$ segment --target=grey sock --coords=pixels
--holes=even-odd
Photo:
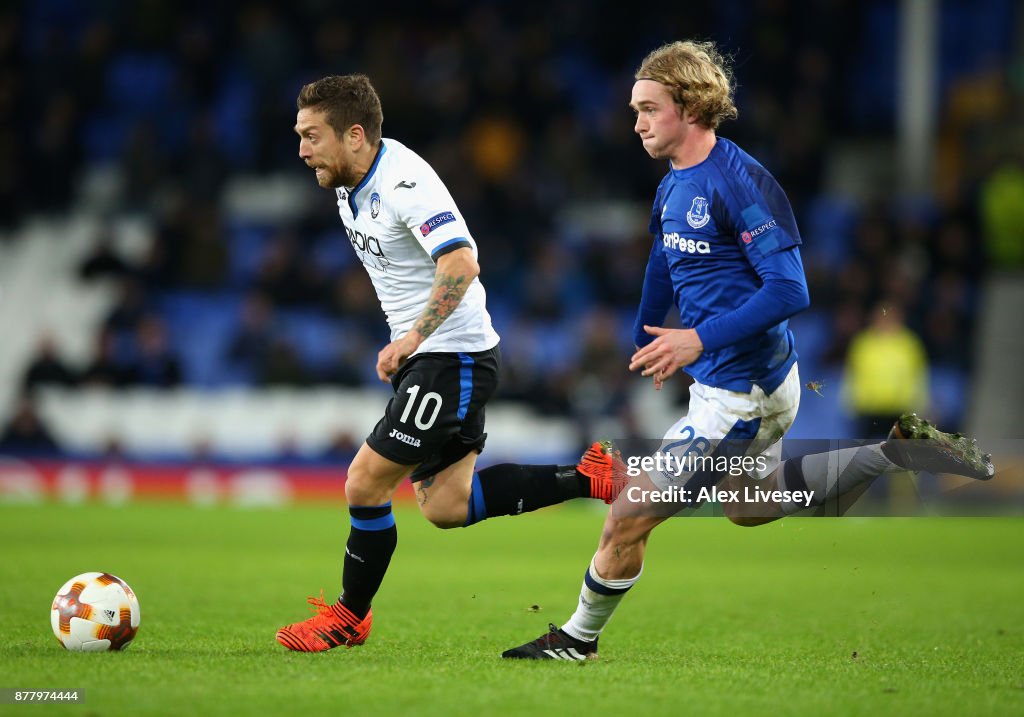
[[[812,505],[820,505],[855,488],[897,467],[883,455],[879,443],[865,446],[847,448],[804,456],[783,462],[777,473],[782,490],[813,490]],[[788,515],[805,508],[804,503],[787,501],[781,504],[782,511]]]

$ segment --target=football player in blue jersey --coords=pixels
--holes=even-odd
[[[781,461],[781,440],[797,415],[801,389],[795,345],[787,320],[810,304],[800,253],[801,239],[789,201],[771,173],[734,143],[715,134],[721,121],[737,117],[730,66],[710,41],[670,43],[648,54],[636,73],[630,105],[636,117],[634,129],[651,158],[668,160],[669,170],[657,190],[649,229],[654,237],[634,332],[636,347],[628,368],[652,379],[656,390],[682,367],[693,377],[688,413],[667,431],[659,450],[676,459],[672,466],[649,469],[615,501],[606,520],[597,551],[587,569],[575,614],[560,628],[552,624],[540,638],[502,653],[505,658],[581,660],[597,657],[597,640],[619,602],[641,575],[647,539],[656,526],[685,507],[694,507],[721,482],[737,498],[753,485],[757,499],[722,501],[726,516],[740,525],[758,525],[843,496],[856,497],[875,477],[892,470],[936,470],[987,479],[995,473],[988,456],[981,455],[970,440],[944,433],[914,415],[900,416],[887,441]],[[690,471],[671,469],[702,452],[726,461]],[[675,305],[684,329],[662,328],[666,313]]]

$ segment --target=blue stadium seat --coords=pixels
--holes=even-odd
[[[851,198],[836,196],[818,195],[809,202],[800,220],[800,230],[805,243],[801,248],[802,253],[817,264],[832,269],[837,269],[844,264],[849,254],[853,233],[858,217],[857,209]]]
[[[212,114],[216,129],[216,139],[220,148],[236,169],[248,168],[255,157],[257,144],[255,136],[254,120],[255,92],[251,83],[238,72],[229,70],[225,75],[221,89],[212,109]]]
[[[561,322],[537,323],[533,325],[536,338],[535,352],[533,358],[535,366],[544,371],[560,371],[572,369],[577,363],[581,346],[578,322],[574,319]]]
[[[340,228],[336,231],[328,231],[318,237],[312,252],[313,261],[318,268],[329,274],[337,274],[357,261],[356,256],[351,247],[344,230]]]
[[[940,365],[933,366],[930,372],[930,406],[928,412],[930,418],[941,426],[946,427],[952,430],[960,427],[967,406],[969,382],[967,375],[960,369]]]
[[[1012,55],[1017,23],[1010,19],[1020,12],[1020,3],[1012,0],[944,0],[941,4],[941,15],[939,33],[939,86],[944,94],[955,80],[988,68],[1005,66]]]
[[[84,121],[83,142],[87,159],[92,162],[99,164],[110,162],[119,157],[129,132],[130,124],[126,116],[107,111],[91,113]]]
[[[200,387],[209,387],[244,384],[250,377],[228,365],[225,359],[228,344],[234,334],[243,297],[233,293],[213,294],[189,291],[178,291],[165,294],[160,301],[160,311],[168,327],[169,334],[174,347],[181,357],[185,380]]]
[[[790,320],[790,328],[796,338],[798,355],[801,367],[813,367],[821,364],[824,354],[832,339],[832,324],[833,318],[827,310],[816,310],[812,308],[796,316]]]
[[[856,59],[852,64],[851,80],[853,85],[846,90],[851,100],[846,105],[850,117],[859,129],[886,129],[895,127],[896,89],[898,61],[897,57],[899,4],[883,0],[874,2],[866,12],[866,20],[863,34],[872,40],[863,44],[857,51]]]
[[[263,260],[266,249],[274,229],[268,226],[236,221],[230,221],[227,228],[227,238],[229,246],[229,281],[232,287],[240,288],[251,285]]]
[[[137,116],[141,114],[154,116],[171,104],[177,104],[172,93],[175,71],[174,66],[168,57],[159,54],[123,53],[112,59],[107,75],[107,99],[109,104],[120,111]]]
[[[300,310],[281,310],[279,316],[285,337],[292,343],[304,364],[315,371],[329,368],[335,362],[339,349],[342,336],[337,322],[321,311],[302,309]]]

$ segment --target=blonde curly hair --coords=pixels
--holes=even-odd
[[[662,46],[648,54],[635,74],[635,80],[646,79],[656,81],[666,86],[676,104],[697,118],[699,125],[715,131],[723,120],[736,118],[738,114],[733,98],[735,88],[729,59],[720,53],[713,42],[677,41]]]

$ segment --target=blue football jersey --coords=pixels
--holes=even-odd
[[[685,370],[703,384],[748,393],[754,383],[770,394],[784,379],[797,357],[787,318],[808,305],[806,283],[799,251],[801,240],[790,203],[778,183],[763,166],[732,142],[720,137],[707,159],[694,167],[669,171],[658,187],[649,227],[654,236],[634,338],[639,347],[654,339],[643,331],[642,324],[661,325],[672,303],[678,308],[683,327],[696,329],[704,345],[704,353]]]

